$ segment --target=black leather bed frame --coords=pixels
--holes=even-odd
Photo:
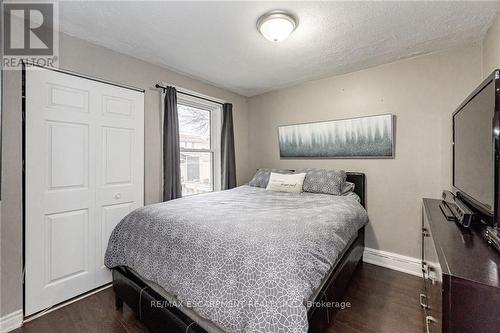
[[[160,295],[125,267],[117,267],[112,270],[113,276],[113,287],[115,295],[117,309],[121,308],[125,302],[152,332],[207,333],[196,322]],[[362,259],[364,250],[364,227],[358,231],[358,236],[352,240],[333,270],[314,301],[315,303],[340,302],[356,267]],[[317,307],[310,307],[308,312],[309,332],[324,332],[332,321],[337,307]],[[361,173],[347,172],[347,181],[355,183],[355,191],[361,200],[361,204],[365,207],[366,198],[365,193],[365,175]]]

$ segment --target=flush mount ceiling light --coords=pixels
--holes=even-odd
[[[279,10],[275,10],[267,13],[261,16],[257,21],[257,28],[260,33],[267,39],[274,42],[279,42],[285,39],[294,31],[297,26],[297,22],[295,18],[290,14],[284,11]]]

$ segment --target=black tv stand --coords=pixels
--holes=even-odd
[[[497,312],[500,307],[500,276],[498,272],[500,265],[500,255],[482,239],[482,232],[485,226],[477,223],[469,228],[460,228],[457,224],[448,222],[438,207],[442,200],[423,199],[421,245],[423,281],[420,302],[424,310],[425,321],[427,332],[459,333],[497,333],[500,326],[500,317]]]

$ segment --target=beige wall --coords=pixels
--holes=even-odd
[[[450,186],[450,168],[451,114],[458,105],[481,81],[481,46],[470,46],[461,49],[404,60],[348,74],[315,81],[255,97],[249,99],[251,156],[252,168],[265,167],[295,168],[306,167],[335,168],[365,172],[367,176],[367,207],[370,218],[366,239],[366,246],[419,258],[419,241],[420,207],[422,197],[438,197],[443,189]],[[384,113],[395,114],[397,118],[396,141],[396,159],[343,159],[339,160],[279,159],[277,127],[281,125],[359,116]]]
[[[485,77],[492,73],[494,69],[500,69],[500,14],[488,31],[486,36],[483,41],[483,76]]]
[[[233,103],[237,174],[239,183],[249,178],[248,155],[248,118],[246,98],[208,84],[203,83],[125,55],[80,40],[66,35],[60,35],[60,67],[66,69],[113,81],[144,88],[145,94],[145,204],[159,202],[161,197],[161,185],[160,104],[160,91],[152,87],[158,81],[165,81],[197,92]],[[1,265],[2,266],[0,316],[22,308],[22,289],[21,274],[22,270],[21,169],[21,87],[20,71],[5,71],[5,110],[3,116],[2,184]]]

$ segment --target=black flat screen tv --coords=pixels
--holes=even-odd
[[[500,105],[500,70],[495,70],[458,108],[453,114],[453,168],[452,185],[456,189],[458,197],[464,201],[481,216],[483,221],[494,226],[499,226],[499,202],[500,180],[499,169]]]

